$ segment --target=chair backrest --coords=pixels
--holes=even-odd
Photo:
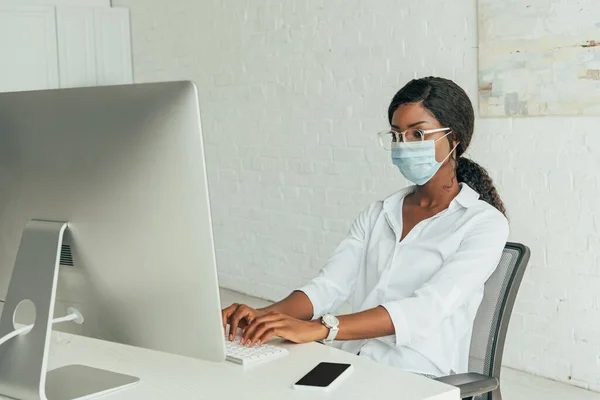
[[[499,378],[503,352],[509,322],[518,290],[530,256],[530,251],[525,245],[514,243],[507,243],[498,266],[485,285],[483,299],[475,318],[469,354],[469,372],[475,372],[489,376]]]

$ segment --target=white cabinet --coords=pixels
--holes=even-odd
[[[55,6],[65,6],[92,7],[110,7],[111,3],[110,0],[0,0],[0,6],[8,6],[6,5],[15,6],[44,5]]]
[[[59,86],[55,12],[54,7],[42,6],[38,7],[0,7],[0,91],[12,91],[55,88]]]
[[[98,8],[56,7],[60,74],[60,87],[88,86],[132,83],[132,63],[129,18],[129,13],[127,9],[113,8]]]
[[[37,6],[15,7],[2,7],[0,2],[0,91],[8,91],[119,84],[133,83],[132,70],[129,13],[127,9],[104,7]]]

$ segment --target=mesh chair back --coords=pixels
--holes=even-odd
[[[469,361],[469,372],[475,372],[485,375],[499,378],[503,351],[506,334],[516,295],[529,259],[529,249],[521,244],[507,243],[500,261],[498,267],[485,284],[483,299],[475,318],[470,348]],[[486,400],[492,396],[488,395],[478,396],[476,400]]]

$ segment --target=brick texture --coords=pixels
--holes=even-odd
[[[476,98],[477,81],[476,0],[455,1],[423,0],[417,2],[349,0],[202,0],[113,0],[113,5],[131,9],[135,77],[138,82],[192,78],[199,84],[220,279],[224,287],[270,299],[280,298],[315,275],[344,234],[357,213],[372,202],[406,185],[385,152],[379,149],[374,134],[387,126],[386,109],[393,94],[412,77],[434,75],[452,78]],[[479,119],[470,155],[490,170],[507,205],[511,221],[511,239],[530,245],[533,255],[513,315],[505,356],[506,365],[580,386],[600,391],[600,244],[598,202],[600,198],[600,118],[536,118],[528,119]]]

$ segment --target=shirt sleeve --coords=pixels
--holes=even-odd
[[[421,337],[426,337],[428,333],[436,331],[445,319],[455,313],[457,309],[473,298],[476,293],[482,289],[485,283],[497,267],[508,237],[509,230],[506,218],[494,210],[482,216],[464,238],[456,253],[449,257],[439,271],[425,284],[413,293],[411,297],[382,304],[389,314],[395,329],[395,346],[402,346],[410,345],[411,341]]]
[[[355,287],[364,249],[366,230],[369,229],[371,216],[377,206],[377,202],[361,213],[353,223],[347,236],[339,245],[325,267],[321,269],[320,273],[305,286],[297,290],[306,294],[313,306],[313,320],[325,314],[336,310],[345,303],[353,292]]]

